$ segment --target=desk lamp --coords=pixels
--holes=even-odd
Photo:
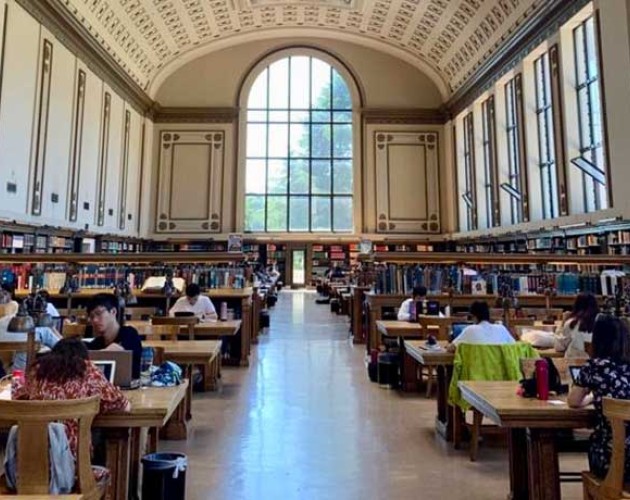
[[[35,352],[35,329],[36,325],[34,319],[29,315],[25,299],[20,305],[17,314],[12,318],[6,330],[11,333],[25,333],[27,336],[27,359],[26,366],[28,371],[34,360]]]

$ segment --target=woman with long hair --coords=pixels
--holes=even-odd
[[[590,439],[589,464],[591,471],[601,478],[605,477],[610,464],[612,441],[612,429],[602,410],[602,398],[609,397],[620,399],[630,399],[630,335],[625,321],[609,315],[601,315],[594,324],[592,340],[593,356],[581,369],[569,394],[568,403],[571,407],[581,407],[593,403],[596,411],[595,427]],[[626,439],[625,481],[630,481],[630,443]]]
[[[565,353],[565,357],[572,358],[588,358],[589,356],[584,345],[591,342],[593,329],[596,317],[599,313],[599,309],[596,297],[589,293],[582,293],[577,296],[572,310],[568,317],[556,332],[554,346],[556,351]]]

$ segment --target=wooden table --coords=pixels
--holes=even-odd
[[[593,424],[595,410],[591,407],[583,409],[571,409],[566,404],[558,405],[536,399],[528,399],[515,395],[519,383],[511,382],[460,382],[459,386],[463,397],[467,402],[496,424],[509,429],[510,497],[514,500],[556,500],[561,498],[555,430],[560,429],[569,429],[589,427]],[[558,400],[566,402],[566,397],[549,396],[551,400]]]
[[[417,322],[400,321],[392,320],[378,320],[376,323],[377,332],[382,335],[406,338],[421,337],[423,329]]]

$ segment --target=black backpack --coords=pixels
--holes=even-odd
[[[566,394],[569,388],[568,384],[562,384],[559,373],[552,359],[547,357],[542,358],[547,364],[548,382],[549,392],[555,392],[557,395]],[[523,389],[523,397],[537,397],[537,383],[536,372],[534,371],[533,377],[521,380],[520,383]]]

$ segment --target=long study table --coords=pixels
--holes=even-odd
[[[516,394],[518,382],[493,382],[470,381],[459,383],[463,398],[486,417],[498,425],[509,430],[510,497],[513,500],[559,500],[561,496],[558,459],[556,444],[556,434],[558,429],[572,429],[590,427],[593,423],[595,411],[592,407],[577,409],[569,408],[566,402],[566,396],[550,396],[550,401],[543,401],[533,398],[522,398]]]

